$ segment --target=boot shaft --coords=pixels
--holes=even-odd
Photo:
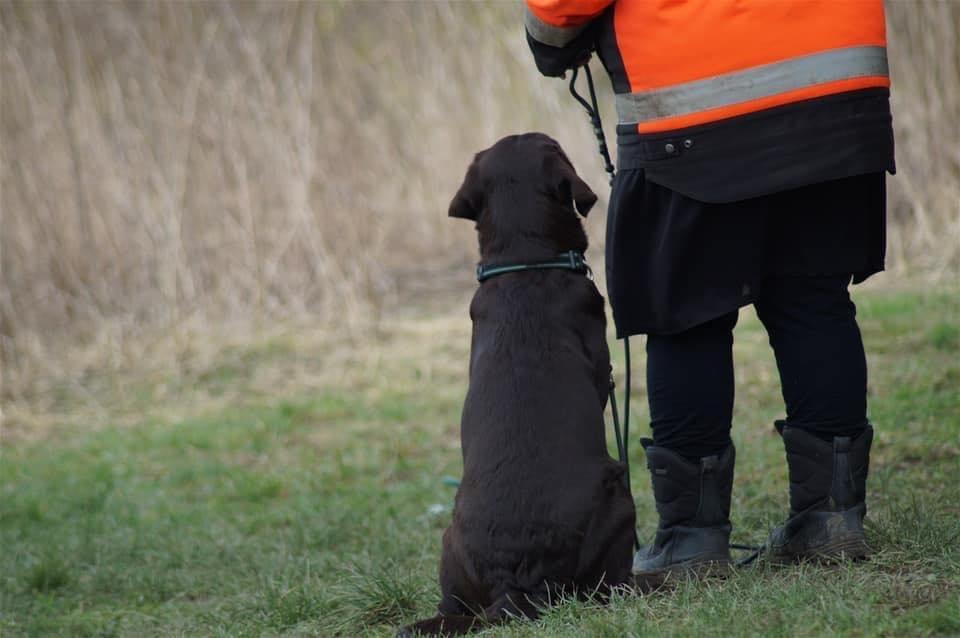
[[[784,441],[790,481],[790,500],[791,510],[793,514],[813,508],[826,511],[839,511],[849,509],[865,501],[865,490],[869,464],[869,455],[874,432],[870,424],[858,437],[835,437],[832,442],[825,441],[802,430],[788,426],[781,420],[776,426]]]
[[[656,446],[647,438],[643,442],[645,448],[661,529],[679,525],[695,527],[706,527],[729,524],[730,505],[735,461],[735,449],[732,444],[720,454],[702,458],[699,463],[694,463],[668,449]]]

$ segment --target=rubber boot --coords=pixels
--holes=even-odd
[[[793,562],[806,559],[825,560],[860,559],[869,554],[862,522],[866,514],[865,491],[873,429],[869,424],[858,437],[837,437],[827,442],[800,429],[787,426],[781,420],[776,426],[784,441],[789,472],[790,516],[785,524],[773,530],[767,542],[768,558],[775,562]]]
[[[665,448],[656,446],[647,438],[643,442],[651,475],[659,522],[653,544],[640,549],[634,557],[633,572],[636,581],[653,580],[675,575],[698,576],[727,574],[731,566],[729,539],[731,528],[729,516],[736,449],[731,445],[719,455],[705,457],[694,463]]]

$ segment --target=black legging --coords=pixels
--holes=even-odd
[[[767,281],[754,305],[773,347],[780,376],[788,424],[826,439],[859,434],[866,427],[866,361],[860,332],[855,318],[856,310],[847,290],[850,276],[786,276]],[[670,335],[649,335],[647,341],[647,385],[654,442],[691,459],[714,454],[729,445],[734,397],[733,332],[738,314],[737,310],[683,332]]]

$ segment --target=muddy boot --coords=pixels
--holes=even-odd
[[[651,473],[654,495],[659,516],[659,523],[653,544],[640,549],[634,557],[633,572],[637,584],[677,575],[691,575],[698,576],[726,574],[730,568],[729,536],[731,531],[729,515],[736,449],[731,444],[722,454],[702,458],[699,463],[693,463],[665,448],[654,446],[650,440],[644,439],[648,468]]]
[[[767,555],[773,562],[792,562],[804,559],[835,560],[864,558],[869,552],[862,522],[866,513],[865,494],[869,455],[873,434],[871,426],[855,438],[838,436],[829,443],[800,429],[788,427],[783,421],[776,423],[785,445],[790,481],[790,517],[785,524],[773,530],[768,540]]]

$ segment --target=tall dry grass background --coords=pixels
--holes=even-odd
[[[525,46],[520,7],[514,2],[259,2],[4,2],[0,11],[0,400],[31,400],[63,382],[82,384],[87,375],[152,358],[175,370],[187,351],[222,337],[304,321],[350,332],[374,325],[384,308],[409,302],[414,287],[441,289],[450,272],[468,273],[476,251],[471,227],[445,219],[446,206],[473,153],[508,133],[542,129],[560,140],[589,182],[603,193],[605,181],[588,124],[562,82],[538,77]],[[956,277],[960,260],[960,0],[899,0],[888,4],[899,175],[891,181],[890,265],[896,276]],[[601,260],[602,214],[591,220],[594,262]],[[609,133],[614,120],[608,85],[601,92]]]

